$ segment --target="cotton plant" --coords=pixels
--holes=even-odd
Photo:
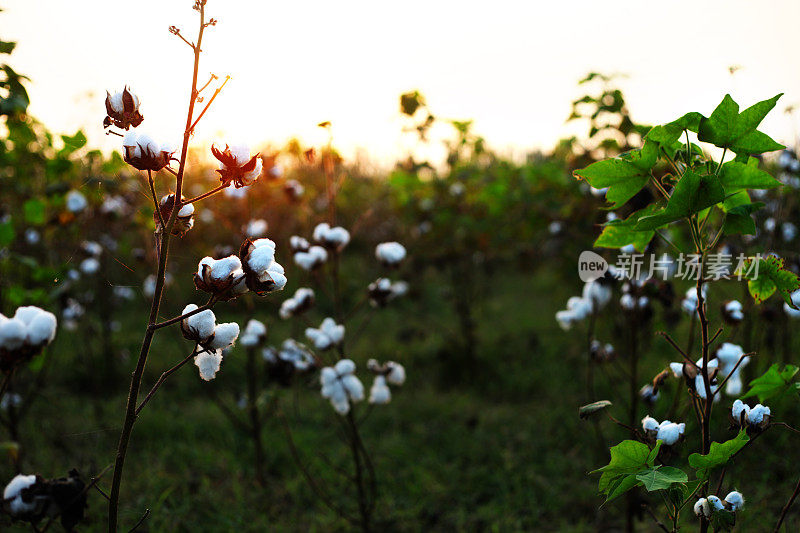
[[[616,218],[605,223],[594,245],[627,253],[639,250],[657,251],[662,242],[692,257],[681,265],[694,284],[678,300],[679,313],[665,314],[665,322],[672,326],[684,313],[689,321],[689,342],[678,342],[669,331],[658,331],[659,337],[677,353],[676,359],[641,390],[636,384],[639,368],[633,363],[628,369],[633,390],[642,391],[639,400],[673,392],[671,413],[692,412],[686,423],[660,422],[648,414],[642,421],[641,430],[636,427],[637,399],[628,404],[628,424],[607,415],[631,436],[610,448],[611,462],[600,470],[599,491],[612,501],[630,491],[659,492],[663,499],[646,497],[646,513],[662,531],[678,531],[684,509],[692,508],[699,519],[700,531],[732,529],[745,504],[741,493],[734,489],[723,500],[713,494],[731,481],[724,474],[734,466],[733,457],[744,452],[760,433],[777,426],[792,426],[773,423],[771,409],[761,404],[751,407],[737,398],[727,416],[735,436],[722,434],[716,421],[723,395],[746,398],[757,395],[762,402],[784,385],[778,364],[751,382],[748,392],[743,375],[755,353],[746,352],[747,336],[741,346],[733,342],[740,326],[747,318],[749,306],[737,300],[725,300],[717,307],[718,315],[714,317],[708,302],[721,278],[747,282],[747,290],[757,304],[773,295],[782,298],[787,316],[800,317],[800,280],[774,252],[740,260],[735,270],[715,264],[711,255],[717,252],[733,256],[734,235],[742,235],[745,242],[758,231],[752,214],[768,204],[751,202],[764,190],[778,187],[782,184],[761,167],[757,155],[783,148],[756,127],[775,105],[780,95],[742,110],[728,94],[708,117],[693,111],[672,122],[652,128],[641,140],[641,147],[574,171],[575,177],[598,189],[605,188],[608,207],[618,210],[642,190],[642,200],[625,219]],[[641,327],[640,297],[654,298],[653,290],[662,283],[648,280],[620,300],[620,308],[627,313],[617,325],[635,340]],[[585,293],[558,314],[559,323],[568,328],[593,314]],[[594,399],[578,411],[583,418],[613,408],[610,401]],[[768,234],[779,230],[775,216],[764,225]],[[779,235],[788,242],[796,238],[792,226]],[[633,506],[628,506],[628,528],[636,527]],[[678,387],[664,387],[670,373],[680,380]],[[669,303],[670,293],[658,291],[658,297]],[[775,529],[779,530],[786,514],[784,510]],[[708,151],[701,143],[715,146],[717,151]],[[639,347],[633,343],[628,348],[635,354]]]
[[[192,76],[188,110],[181,140],[174,145],[171,138],[147,136],[140,128],[144,121],[142,111],[146,98],[126,87],[117,92],[107,93],[105,101],[106,113],[103,125],[107,133],[121,137],[120,151],[124,162],[142,177],[153,207],[154,235],[157,263],[152,277],[145,284],[145,294],[152,295],[149,319],[138,356],[134,357],[134,364],[108,498],[108,529],[113,532],[120,528],[118,512],[123,471],[135,422],[141,417],[140,413],[165,381],[173,376],[181,366],[193,360],[202,380],[212,380],[222,367],[224,351],[232,346],[241,332],[237,323],[217,323],[212,308],[220,302],[232,300],[247,293],[263,296],[281,290],[287,282],[283,267],[277,260],[275,243],[262,236],[255,240],[245,238],[238,254],[210,255],[200,259],[193,277],[196,288],[208,294],[208,301],[201,305],[189,304],[179,316],[158,322],[170,260],[171,241],[182,237],[193,228],[197,204],[225,191],[257,186],[264,165],[259,152],[242,143],[214,142],[210,151],[219,164],[214,174],[219,181],[216,187],[193,197],[183,196],[191,187],[187,164],[189,142],[229,77],[220,83],[211,97],[205,93],[219,77],[212,75],[205,85],[200,78],[200,60],[204,47],[203,35],[218,22],[206,16],[206,0],[195,0],[193,7],[199,17],[197,35],[190,40],[174,25],[168,30],[192,51]],[[183,336],[195,343],[195,348],[174,366],[166,370],[143,400],[139,396],[153,339],[162,329],[174,325],[180,325]],[[159,196],[159,189],[168,189]]]
[[[85,508],[87,507],[87,486],[77,471],[73,470],[65,478],[46,479],[38,475],[18,474],[8,482],[3,491],[2,511],[13,519],[11,520],[30,523],[38,532],[37,524],[46,519],[58,518],[65,531],[70,531],[84,519]]]
[[[4,374],[2,391],[4,392],[11,374],[18,366],[27,362],[42,351],[56,337],[57,321],[55,315],[36,306],[24,306],[16,309],[14,315],[9,318],[4,315],[0,314],[0,371]]]

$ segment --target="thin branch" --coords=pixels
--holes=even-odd
[[[194,203],[200,200],[204,199],[217,193],[230,186],[230,183],[223,183],[223,184],[209,191],[191,199],[182,201],[180,205],[186,205]]]
[[[658,519],[654,513],[647,504],[643,504],[642,507],[651,517],[660,529],[666,532],[666,533],[670,533],[670,530]]]
[[[680,353],[685,360],[697,369],[699,370],[699,366],[693,361],[689,357],[677,343],[673,340],[669,334],[663,331],[656,332],[656,334],[665,338],[674,349]]]
[[[777,523],[774,530],[775,533],[778,533],[785,518],[789,510],[800,492],[800,478],[794,490],[787,503],[782,510],[781,514]]]
[[[190,132],[193,132],[196,126],[201,119],[209,108],[215,99],[219,94],[223,88],[231,78],[227,75],[226,78],[222,84],[216,89],[214,93],[205,106],[195,121],[194,121],[189,129]]]
[[[163,231],[165,227],[165,223],[161,211],[156,191],[155,192],[154,182],[152,176],[152,172],[148,169],[148,180],[152,197],[154,204],[154,209],[159,221],[161,230]]]
[[[155,330],[163,328],[179,322],[194,315],[213,307],[215,303],[212,297],[207,303],[200,307],[183,315],[177,316],[159,323],[152,324],[149,329]]]
[[[166,380],[169,376],[178,370],[190,360],[194,356],[197,354],[197,346],[187,357],[186,357],[178,363],[169,369],[163,372],[158,380],[139,405],[135,411],[135,415],[138,416],[140,412]]]
[[[149,510],[151,509],[146,509],[143,515],[140,519],[129,531],[129,533],[132,533],[142,525],[149,516],[151,511]]]
[[[719,384],[717,385],[716,390],[711,393],[712,401],[714,396],[720,392],[725,384],[734,374],[737,369],[745,358],[756,354],[756,352],[751,352],[741,355],[737,362],[733,368]]]

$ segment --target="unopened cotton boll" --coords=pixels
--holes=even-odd
[[[83,194],[76,190],[72,190],[67,193],[65,199],[66,209],[72,213],[77,213],[82,211],[88,206],[88,202]]]
[[[730,505],[731,510],[735,512],[742,509],[744,507],[745,501],[743,496],[740,492],[736,491],[732,491],[725,497],[725,501]]]
[[[219,324],[214,328],[213,339],[208,343],[208,347],[215,350],[225,349],[233,345],[239,335],[240,329],[238,323],[225,323]]]
[[[370,404],[388,404],[391,399],[391,392],[386,383],[386,377],[378,375],[374,380],[370,390],[369,401]]]
[[[194,363],[198,368],[201,379],[208,381],[213,380],[220,369],[223,356],[221,350],[216,350],[214,351],[204,351],[195,356]]]
[[[4,502],[7,502],[10,513],[14,516],[18,516],[33,512],[36,508],[36,501],[25,502],[22,496],[22,492],[36,484],[37,480],[37,476],[33,475],[25,475],[19,474],[12,479],[7,485],[4,490],[3,495]]]

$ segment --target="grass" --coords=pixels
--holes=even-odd
[[[576,409],[584,401],[584,333],[559,331],[552,315],[576,289],[562,282],[556,268],[531,274],[507,268],[492,273],[491,288],[476,310],[481,346],[469,379],[449,382],[442,361],[457,365],[459,349],[449,331],[456,322],[437,274],[421,272],[415,296],[375,316],[367,333],[348,349],[361,368],[368,357],[402,361],[410,377],[402,389],[395,389],[391,405],[373,408],[364,426],[364,438],[376,464],[380,490],[376,529],[383,531],[588,531],[622,529],[624,506],[618,502],[601,508],[594,477],[586,474],[608,461],[607,446],[626,437],[623,431],[603,421],[597,426],[578,419]],[[212,388],[233,407],[244,386],[244,354],[239,348],[226,358],[217,381],[201,383],[193,366],[187,366],[161,389],[135,426],[123,484],[121,522],[129,528],[150,508],[145,531],[346,531],[351,529],[315,497],[291,458],[278,418],[269,418],[264,431],[269,482],[265,488],[254,484],[253,451],[248,437],[235,429],[207,393]],[[23,468],[53,478],[74,467],[89,477],[112,462],[127,390],[123,378],[133,361],[118,361],[117,378],[104,386],[88,372],[96,362],[96,339],[62,331],[51,352],[50,382],[22,428]],[[774,430],[762,438],[762,451],[743,455],[729,472],[726,485],[743,491],[749,502],[739,527],[746,531],[768,531],[796,481],[794,464],[784,462],[797,449],[785,431]],[[300,381],[293,389],[268,392],[279,396],[279,407],[290,423],[298,449],[314,474],[336,488],[344,479],[325,462],[351,469],[348,451],[336,434],[340,425],[331,407],[319,395],[317,383]],[[172,329],[156,342],[145,380],[145,389],[190,346]],[[115,353],[136,353],[143,303],[118,317],[124,326],[114,338]],[[674,358],[665,343],[652,339],[643,366],[642,385]],[[105,500],[93,491],[83,531],[104,531]],[[625,385],[608,380],[599,373],[600,396],[615,400],[624,396]],[[772,407],[782,420],[797,420],[797,402],[782,402]],[[280,343],[292,326],[270,319],[270,343]],[[218,309],[219,320],[244,320],[246,311],[238,305]],[[336,491],[340,502],[353,506],[352,487],[345,485]],[[657,418],[668,409],[669,395],[651,411]],[[713,429],[718,441],[729,434],[723,422]],[[787,519],[787,531],[800,525],[796,513]],[[0,467],[3,480],[13,476],[10,464]],[[682,449],[695,451],[699,445],[690,437]],[[619,402],[614,413],[623,416],[625,402]],[[611,337],[611,327],[600,332],[603,341]],[[688,419],[687,433],[695,432],[695,421]],[[694,517],[686,516],[685,525],[695,527]],[[650,530],[653,522],[640,522],[642,530]],[[24,527],[9,527],[7,531],[30,531]],[[258,311],[257,319],[276,314]],[[604,445],[599,444],[597,429],[603,433]]]

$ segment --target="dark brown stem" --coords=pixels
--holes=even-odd
[[[159,261],[155,288],[148,325],[145,333],[135,369],[132,375],[123,425],[117,450],[108,509],[108,533],[116,533],[118,529],[118,517],[121,482],[129,442],[136,419],[136,407],[141,381],[155,330],[150,328],[156,322],[163,292],[171,232],[176,220],[179,209],[173,208],[161,238]],[[179,199],[181,195],[192,120],[197,93],[197,83],[201,45],[205,23],[204,3],[199,3],[200,19],[197,45],[193,48],[194,54],[193,72],[190,97],[178,172],[176,179],[175,199]]]
[[[350,442],[355,468],[355,478],[358,497],[359,512],[361,518],[360,522],[361,528],[364,533],[369,533],[371,530],[371,525],[370,508],[367,502],[366,489],[364,481],[364,476],[361,453],[361,449],[359,445],[359,439],[358,430],[351,410],[346,417],[351,433],[350,438]]]
[[[152,197],[154,204],[154,209],[160,224],[161,231],[164,231],[165,225],[161,211],[156,191],[155,192],[154,182],[152,176],[152,172],[148,169],[148,180]]]
[[[247,407],[250,420],[250,430],[255,448],[255,465],[256,479],[259,485],[264,486],[265,480],[263,465],[264,463],[264,453],[262,437],[262,429],[261,418],[257,403],[257,386],[259,379],[256,364],[256,351],[252,348],[247,348]]]
[[[787,503],[783,508],[781,514],[777,523],[774,530],[775,533],[778,533],[785,518],[787,514],[794,502],[800,492],[800,478],[794,490]]]

